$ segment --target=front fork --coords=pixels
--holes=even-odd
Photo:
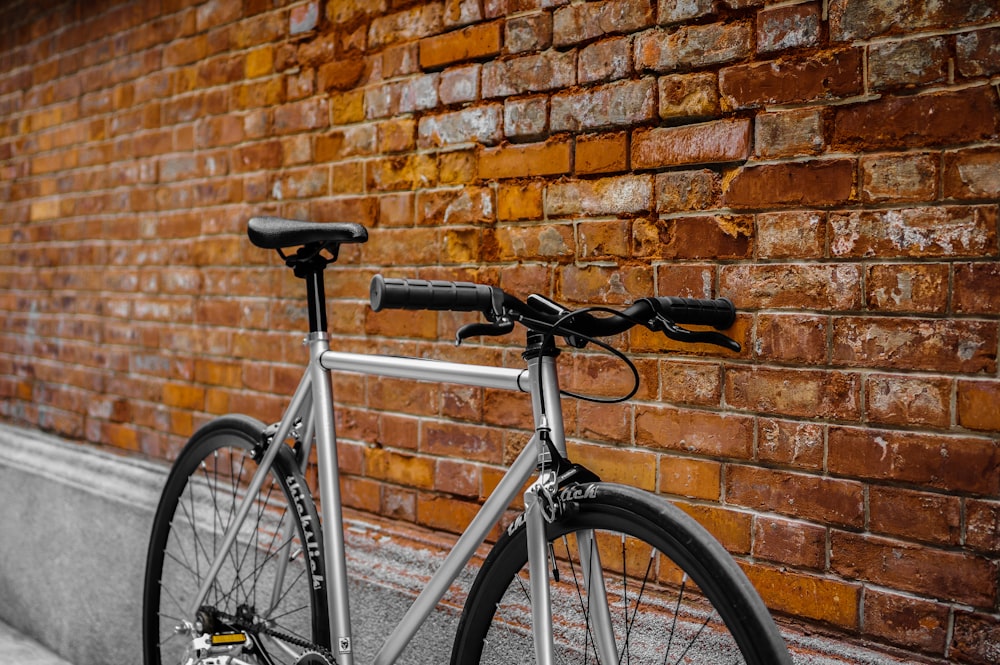
[[[533,639],[537,665],[554,665],[556,661],[552,623],[551,594],[549,570],[555,571],[558,564],[554,552],[548,545],[546,525],[555,521],[559,517],[558,476],[554,470],[546,470],[529,486],[524,495],[525,507],[525,521],[529,568],[529,585],[531,596]],[[588,629],[601,663],[617,663],[617,648],[614,636],[601,561],[593,531],[584,530],[576,532],[579,559],[587,601],[584,610]]]

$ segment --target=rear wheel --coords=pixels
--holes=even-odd
[[[148,553],[143,606],[144,654],[146,665],[197,663],[216,655],[238,655],[240,662],[265,662],[261,650],[276,664],[294,663],[302,653],[330,646],[323,571],[320,525],[311,496],[290,448],[279,442],[282,447],[253,502],[239,534],[196,617],[190,616],[190,607],[223,543],[223,536],[231,525],[258,466],[254,458],[264,425],[247,417],[228,416],[209,423],[191,438],[172,468],[156,514]]]
[[[557,571],[558,580],[550,583],[557,663],[657,663],[746,663],[752,665],[792,663],[786,647],[764,604],[732,558],[701,526],[673,505],[639,489],[602,483],[568,487],[560,492],[561,515],[547,527],[550,546],[549,566]],[[476,579],[461,618],[452,655],[452,665],[523,663],[534,662],[525,529],[521,524],[505,533],[491,552]],[[603,572],[604,588],[601,595],[588,593],[584,570],[596,554]],[[600,621],[602,606],[607,608],[608,620]]]

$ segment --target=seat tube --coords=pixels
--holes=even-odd
[[[331,624],[331,647],[339,665],[354,665],[344,533],[333,405],[333,396],[330,372],[321,365],[320,360],[323,353],[329,350],[329,339],[326,332],[311,332],[307,340],[310,350],[310,370],[313,389],[313,418],[317,451],[319,491],[323,518],[323,542],[325,557],[325,574],[327,601]]]

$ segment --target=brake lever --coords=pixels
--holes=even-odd
[[[676,323],[658,314],[649,324],[650,330],[662,332],[669,338],[684,343],[707,343],[723,347],[737,353],[742,350],[741,344],[735,340],[721,333],[713,331],[695,331],[680,327]]]
[[[480,322],[463,325],[457,332],[455,342],[456,346],[460,345],[462,341],[470,337],[481,336],[498,336],[510,333],[514,328],[514,321],[508,318],[503,318],[491,323],[482,323]]]

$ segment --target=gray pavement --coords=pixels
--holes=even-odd
[[[72,665],[67,661],[61,658],[31,638],[26,636],[19,631],[5,623],[0,622],[0,665]]]

